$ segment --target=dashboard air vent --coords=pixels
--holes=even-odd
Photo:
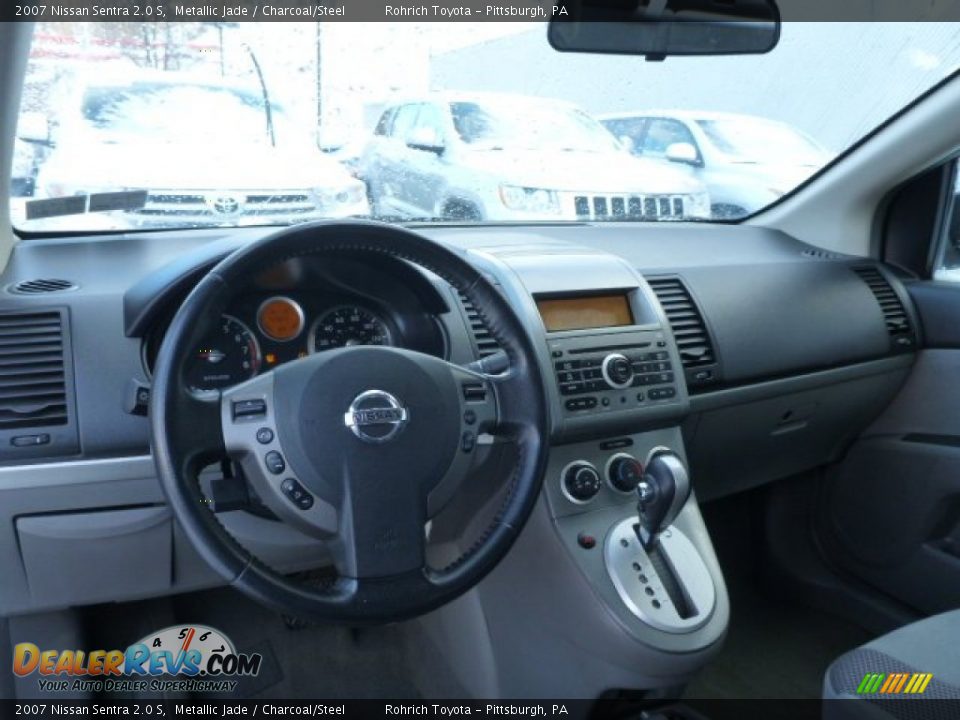
[[[459,292],[459,298],[465,312],[471,333],[474,339],[479,357],[482,359],[494,354],[500,350],[499,344],[495,340],[484,322],[480,317],[476,309],[469,299],[463,294]]]
[[[895,349],[902,350],[912,349],[915,343],[915,338],[908,314],[900,298],[889,282],[877,268],[872,266],[853,267],[854,272],[864,281],[875,297],[883,314],[887,329]]]
[[[59,279],[33,279],[35,280],[22,281],[10,286],[9,291],[14,294],[23,295],[31,295],[55,292],[61,292],[77,289],[77,286],[69,280]]]
[[[657,296],[671,326],[678,348],[682,363],[686,371],[687,382],[691,387],[711,383],[717,380],[714,369],[716,358],[712,343],[701,312],[681,279],[677,277],[649,277],[647,281]]]
[[[64,425],[68,422],[62,315],[57,311],[44,312],[0,314],[0,430]]]

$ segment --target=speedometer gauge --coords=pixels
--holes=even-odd
[[[195,350],[187,370],[187,382],[190,387],[201,390],[219,389],[229,387],[245,381],[256,375],[260,366],[260,349],[256,337],[244,323],[229,315],[223,315],[217,329],[209,334]]]
[[[385,321],[369,310],[354,305],[346,305],[333,308],[324,313],[314,324],[310,334],[310,352],[320,352],[336,348],[360,345],[392,345],[391,332]]]

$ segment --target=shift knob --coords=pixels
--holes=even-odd
[[[646,470],[636,490],[638,497],[639,536],[644,548],[648,550],[656,544],[659,534],[673,523],[689,497],[690,493],[689,477],[681,458],[675,453],[665,448],[653,452],[646,465]]]

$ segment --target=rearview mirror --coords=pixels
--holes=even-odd
[[[669,144],[666,149],[665,154],[666,159],[672,162],[694,165],[699,164],[699,159],[697,151],[695,147],[689,143],[683,142]]]
[[[548,38],[551,46],[560,51],[571,52],[643,55],[649,60],[661,60],[668,56],[762,54],[776,47],[780,34],[780,14],[774,0],[726,0],[722,3],[711,0],[677,0],[612,2],[608,0],[564,0],[549,23]]]

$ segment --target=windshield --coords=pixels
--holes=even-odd
[[[778,46],[763,56],[670,57],[660,63],[626,55],[559,53],[550,47],[543,22],[402,22],[150,23],[36,22],[12,158],[13,223],[22,231],[49,232],[282,225],[326,218],[366,217],[392,222],[707,222],[738,220],[766,208],[831,163],[834,158],[950,74],[960,64],[960,23],[784,23]]]
[[[754,118],[737,119],[698,119],[697,123],[710,141],[719,151],[739,162],[754,162],[775,161],[814,166],[824,163],[827,156],[825,151],[800,132],[785,125]]]

